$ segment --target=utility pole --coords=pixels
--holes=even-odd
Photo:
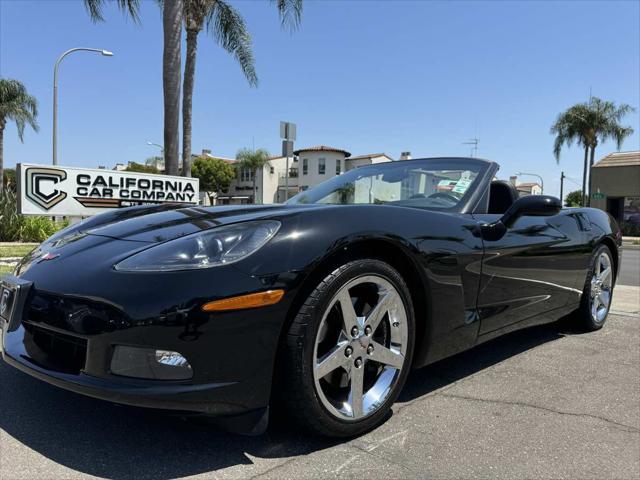
[[[293,159],[293,145],[297,135],[297,129],[296,124],[288,122],[280,121],[280,134],[282,141],[282,154],[286,159],[285,188],[285,204],[289,197],[289,159]]]
[[[563,201],[563,184],[565,176],[563,171],[561,172],[560,185],[560,196],[561,204]]]

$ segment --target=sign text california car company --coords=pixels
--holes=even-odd
[[[21,214],[75,216],[86,216],[96,214],[108,209],[143,204],[170,202],[174,203],[197,204],[199,199],[199,179],[99,169],[90,169],[70,167],[56,167],[28,164],[17,164],[19,208]]]

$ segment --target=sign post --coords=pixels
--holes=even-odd
[[[297,129],[296,124],[288,122],[280,121],[280,135],[283,140],[282,145],[282,154],[286,159],[285,186],[285,203],[289,198],[289,158],[293,158],[293,144],[296,139]]]
[[[74,216],[88,216],[104,212],[110,209],[145,204],[172,203],[197,204],[199,200],[199,179],[192,178],[99,169],[93,169],[25,164],[17,164],[18,212],[25,215]]]

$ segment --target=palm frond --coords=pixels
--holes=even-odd
[[[39,128],[37,122],[38,108],[36,98],[28,94],[25,86],[20,82],[16,80],[0,78],[0,123],[4,123],[7,119],[14,121],[17,127],[19,139],[23,141],[24,129],[28,123],[37,132]]]
[[[242,71],[250,85],[254,87],[258,85],[258,81],[253,53],[252,41],[244,20],[237,10],[225,2],[220,0],[215,0],[215,2],[206,2],[212,4],[212,8],[208,10],[205,16],[208,31],[223,48],[234,56],[240,65]]]
[[[105,21],[104,14],[104,6],[109,1],[113,2],[115,1],[122,12],[132,18],[135,23],[139,23],[140,20],[139,15],[140,0],[83,0],[84,5],[92,21],[96,23]]]
[[[303,7],[303,0],[271,0],[271,3],[276,3],[277,8],[280,16],[282,28],[287,28],[291,31],[296,30],[300,25],[302,17]]]
[[[92,21],[95,23],[101,22],[105,20],[103,14],[104,0],[84,0],[83,2],[85,7]]]
[[[139,14],[139,0],[117,0],[119,8],[123,13],[126,11],[135,23],[139,23],[140,19]]]

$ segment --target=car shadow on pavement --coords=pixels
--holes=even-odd
[[[0,428],[13,438],[52,461],[82,473],[109,478],[166,479],[206,473],[233,466],[253,463],[251,457],[270,458],[297,457],[338,445],[341,441],[315,437],[288,427],[272,426],[266,434],[256,437],[233,435],[204,424],[197,424],[149,410],[117,405],[67,392],[32,378],[0,362],[0,386],[1,390]],[[400,401],[410,401],[536,346],[560,338],[557,328],[539,327],[509,335],[412,373],[401,396]],[[33,468],[23,464],[31,457],[25,454],[24,459],[5,457],[2,462],[5,469],[17,465],[33,474]],[[3,455],[15,450],[4,444]]]

